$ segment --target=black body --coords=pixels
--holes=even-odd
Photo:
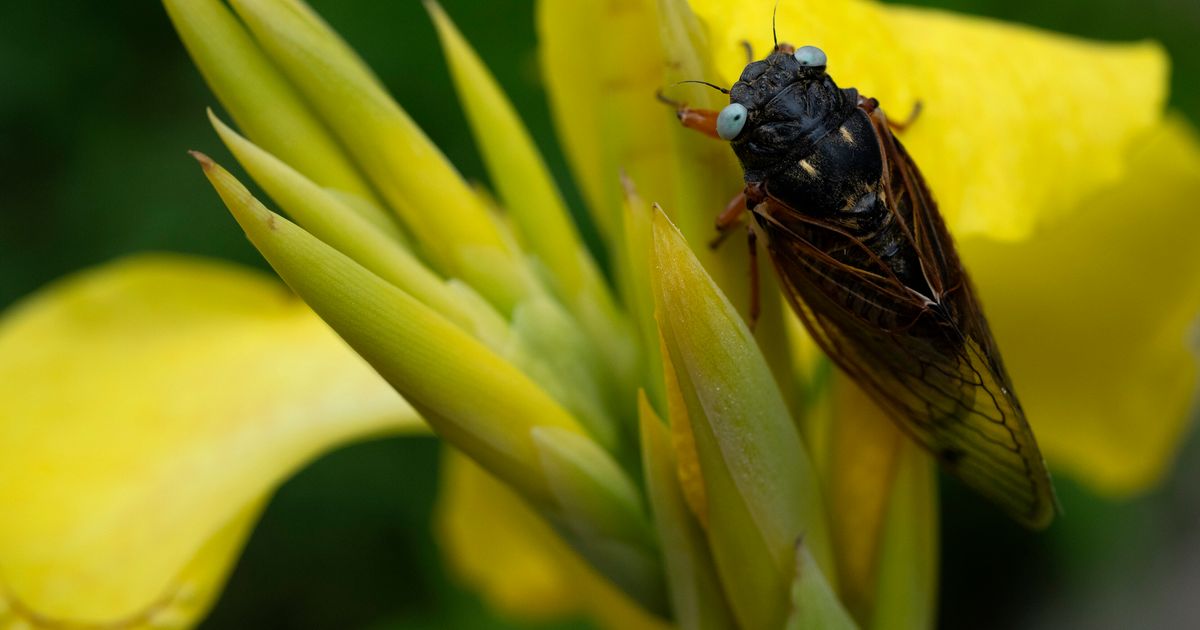
[[[731,144],[745,171],[747,207],[752,211],[791,306],[829,357],[870,395],[912,437],[936,456],[948,469],[1029,527],[1043,527],[1051,521],[1057,506],[1049,476],[975,295],[931,194],[914,162],[893,134],[877,102],[836,85],[822,66],[807,66],[794,59],[791,46],[781,45],[764,60],[750,63],[730,91],[730,100],[745,107],[749,117]]]
[[[883,151],[868,113],[858,107],[860,96],[855,88],[840,89],[822,67],[801,66],[790,53],[780,52],[748,65],[730,92],[730,100],[744,105],[751,114],[744,131],[730,144],[741,162],[748,185],[761,184],[764,193],[790,207],[838,225],[880,258],[908,286],[927,296],[931,293],[920,271],[915,250],[906,246],[900,223],[887,205],[886,194],[882,189],[884,164]],[[859,269],[871,267],[862,248],[849,246],[840,235],[825,235],[819,231],[809,233],[816,247]],[[911,208],[905,209],[904,222],[911,223]],[[749,203],[756,205],[762,200],[750,199]]]

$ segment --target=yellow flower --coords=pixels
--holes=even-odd
[[[611,627],[767,627],[789,625],[930,627],[935,607],[937,518],[932,465],[847,380],[834,378],[773,291],[753,336],[737,314],[747,303],[744,248],[707,249],[714,213],[739,187],[740,174],[727,147],[681,130],[653,93],[683,78],[733,82],[745,61],[743,39],[759,54],[769,49],[772,0],[595,0],[539,4],[543,67],[560,133],[588,208],[613,254],[615,290],[587,253],[540,156],[496,82],[438,7],[429,6],[504,213],[498,216],[489,197],[469,187],[340,39],[300,0],[164,1],[177,31],[241,133],[211,115],[217,134],[291,221],[267,209],[221,167],[198,155],[205,173],[257,248],[312,311],[276,283],[225,265],[173,257],[139,257],[71,278],[23,302],[0,322],[0,624],[21,627],[183,627],[203,617],[271,489],[321,451],[363,436],[432,429],[449,444],[436,523],[450,566],[501,610],[536,619],[585,612]],[[787,1],[778,8],[780,38],[824,47],[838,82],[878,98],[895,117],[921,100],[925,113],[903,139],[924,170],[961,247],[1052,471],[1117,496],[1148,488],[1164,475],[1183,430],[1196,376],[1184,335],[1200,306],[1200,264],[1189,245],[1200,219],[1191,209],[1200,188],[1200,144],[1188,123],[1163,112],[1167,61],[1155,44],[1103,45],[973,18],[862,1]],[[696,105],[716,103],[711,92],[685,92]]]

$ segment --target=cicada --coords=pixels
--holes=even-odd
[[[913,438],[937,458],[947,470],[1029,528],[1043,528],[1058,510],[1050,477],[973,288],[923,175],[897,137],[877,100],[837,86],[826,71],[826,53],[813,46],[794,47],[778,43],[765,59],[750,62],[730,90],[708,84],[729,95],[730,104],[720,111],[694,109],[672,102],[683,125],[729,141],[744,171],[745,188],[717,219],[717,229],[726,234],[749,212],[753,220],[748,231],[754,266],[757,239],[763,241],[791,306],[824,352]]]

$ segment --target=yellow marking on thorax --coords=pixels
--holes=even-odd
[[[817,170],[806,160],[800,160],[799,164],[805,171],[810,177],[817,177]]]
[[[844,126],[839,127],[839,131],[842,137],[848,144],[853,145],[855,144],[854,138],[849,130]]]

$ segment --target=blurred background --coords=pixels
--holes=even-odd
[[[0,2],[0,309],[64,274],[137,251],[162,250],[222,258],[267,269],[184,150],[199,148],[226,165],[235,165],[208,125],[203,108],[217,104],[192,66],[159,4],[143,0]],[[442,569],[429,526],[438,470],[438,447],[432,438],[407,438],[354,445],[323,457],[286,484],[271,503],[204,628],[516,628],[490,615],[478,598],[459,587]],[[1058,478],[1059,493],[1071,513],[1043,535],[1027,533],[951,481],[943,483],[942,628],[1196,627],[1200,615],[1200,440],[1191,437],[1168,481],[1146,496],[1117,504],[1090,495],[1067,479]],[[418,1],[308,0],[371,64],[400,102],[468,178],[486,181],[426,15]],[[1111,40],[1159,39],[1174,61],[1171,104],[1197,123],[1200,111],[1200,3],[1192,0],[921,0],[922,4],[1031,24],[1066,33]],[[441,0],[522,112],[576,210],[580,207],[555,140],[538,71],[531,0]],[[582,622],[549,627],[587,628]]]

